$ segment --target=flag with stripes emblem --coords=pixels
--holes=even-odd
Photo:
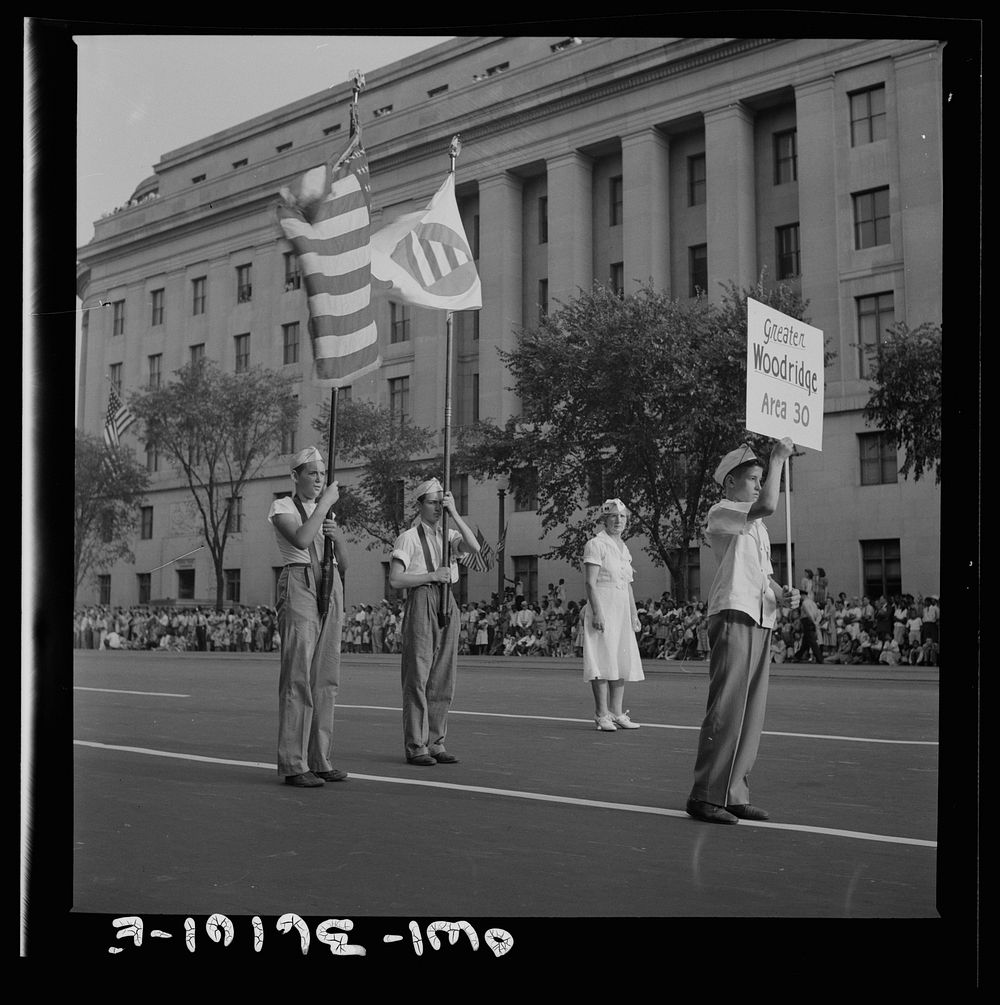
[[[476,535],[481,550],[477,553],[461,553],[457,556],[459,562],[471,570],[483,572],[491,570],[493,563],[493,551],[477,526]]]
[[[411,305],[455,311],[482,308],[481,284],[455,198],[454,174],[450,172],[442,186],[423,210],[403,215],[372,235],[372,275],[379,287]]]
[[[305,173],[294,186],[280,189],[281,200],[277,209],[279,223],[297,257],[307,296],[315,382],[324,387],[344,387],[357,377],[381,366],[371,293],[371,217],[369,175],[366,155],[358,132],[340,157]]]
[[[105,422],[104,427],[104,441],[108,447],[117,447],[120,441],[120,437],[132,423],[136,416],[122,403],[116,386],[112,384],[110,390]]]

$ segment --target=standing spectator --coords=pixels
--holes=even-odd
[[[813,573],[811,569],[805,569],[800,588],[802,597],[813,595],[814,586]]]
[[[909,617],[906,624],[907,628],[907,638],[908,648],[918,648],[921,642],[922,624],[922,619],[917,612],[916,607],[911,607],[909,613]]]
[[[644,675],[635,634],[640,628],[632,586],[633,576],[631,555],[621,536],[627,524],[628,510],[619,498],[604,501],[600,513],[601,530],[585,544],[583,559],[587,593],[588,609],[584,624],[583,651],[584,678],[590,680],[595,701],[595,723],[597,729],[607,731],[636,728],[623,704],[625,681],[643,681]]]
[[[383,598],[375,608],[372,615],[371,631],[372,639],[372,651],[376,654],[381,654],[384,650],[384,643],[386,623],[386,617],[388,606],[387,601]]]
[[[817,567],[817,573],[813,585],[813,599],[822,610],[825,606],[828,594],[828,580],[825,570],[821,567]]]
[[[522,599],[514,619],[514,623],[521,634],[527,634],[533,626],[535,618],[535,611]]]
[[[831,654],[836,648],[837,644],[836,621],[836,606],[832,597],[828,595],[824,604],[821,625],[821,632],[820,641],[824,656]]]
[[[901,596],[897,595],[894,599],[893,606],[893,640],[899,648],[904,644],[906,629],[906,622],[909,614],[908,607]]]
[[[798,650],[795,655],[795,661],[808,663],[810,652],[817,664],[821,664],[823,660],[823,654],[820,647],[818,635],[821,613],[811,594],[807,594],[802,597],[800,608],[799,621],[802,632],[802,639]]]
[[[939,640],[939,624],[940,610],[936,597],[930,596],[925,603],[922,618],[921,636],[923,641],[930,640],[937,644]]]
[[[485,655],[488,650],[489,644],[489,630],[487,617],[485,616],[478,619],[476,627],[475,642],[475,650],[477,655]]]

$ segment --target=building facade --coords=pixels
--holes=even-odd
[[[753,284],[761,275],[796,285],[835,356],[826,371],[824,449],[795,458],[791,482],[794,572],[823,566],[834,591],[938,593],[941,499],[932,479],[901,479],[895,448],[861,418],[868,394],[863,350],[893,321],[940,323],[942,314],[942,43],[922,39],[459,38],[370,73],[358,100],[371,177],[374,228],[425,204],[445,177],[450,137],[461,135],[455,190],[482,281],[483,310],[454,315],[453,425],[490,417],[501,423],[520,408],[496,350],[512,348],[517,330],[598,280],[627,292],[646,282],[676,297],[720,295],[721,283]],[[351,89],[345,83],[165,154],[125,207],[96,221],[94,238],[78,252],[78,293],[85,311],[80,353],[78,426],[100,434],[111,381],[126,391],[160,380],[201,353],[231,370],[258,364],[295,377],[302,410],[298,434],[243,492],[239,528],[226,547],[226,603],[272,604],[279,557],[265,517],[274,494],[289,490],[288,454],[317,439],[311,424],[329,393],[312,383],[305,293],[274,212],[278,189],[346,145]],[[123,605],[169,599],[216,604],[214,573],[206,552],[157,569],[201,543],[183,482],[163,459],[150,458],[151,486],[132,563],[119,563],[81,591],[78,600]],[[351,397],[379,402],[431,430],[444,425],[444,315],[380,298],[376,307],[383,366],[352,385]],[[502,494],[497,484],[465,481],[454,486],[466,512],[490,542],[508,525],[505,575],[522,577],[531,596],[564,578],[571,597],[583,597],[583,569],[540,557],[549,549],[530,501]],[[388,556],[354,544],[347,603],[373,602],[385,593]],[[637,598],[671,589],[669,572],[650,563],[633,539]],[[689,590],[697,597],[715,572],[711,551],[695,545]],[[484,601],[498,587],[496,570],[463,577],[461,595]],[[785,579],[784,502],[771,527],[778,575]],[[143,457],[146,450],[130,430],[122,439]],[[338,466],[338,479],[348,484],[358,472]]]

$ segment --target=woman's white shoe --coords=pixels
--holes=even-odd
[[[611,718],[617,728],[629,729],[640,728],[640,724],[632,722],[629,716],[628,710],[619,715],[612,713]]]
[[[611,715],[609,714],[602,716],[595,716],[596,729],[604,731],[616,731],[617,727],[614,722]]]

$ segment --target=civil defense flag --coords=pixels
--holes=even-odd
[[[321,386],[338,388],[349,384],[357,377],[381,366],[371,293],[370,192],[367,158],[357,133],[339,159],[306,172],[293,187],[282,187],[277,212],[280,226],[296,252],[308,299],[315,380]]]
[[[373,277],[388,293],[411,305],[456,311],[482,308],[481,284],[460,216],[455,196],[454,173],[449,173],[444,183],[424,209],[403,215],[371,236],[371,268]]]

